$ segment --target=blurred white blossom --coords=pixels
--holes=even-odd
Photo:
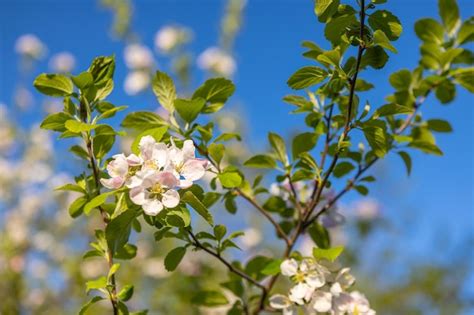
[[[210,47],[200,54],[197,59],[197,63],[200,68],[204,70],[216,73],[216,74],[228,77],[232,76],[236,69],[236,64],[232,56],[227,53],[221,49],[217,47]]]
[[[134,71],[126,75],[124,84],[124,88],[125,92],[129,95],[135,95],[140,93],[147,89],[150,84],[150,76],[147,72],[141,71]]]
[[[173,49],[174,50],[178,45],[186,43],[191,38],[191,32],[186,28],[178,26],[165,26],[158,30],[155,36],[155,46],[158,51],[164,54],[170,53]]]
[[[46,47],[41,41],[38,37],[32,34],[26,34],[19,37],[16,41],[15,46],[15,50],[18,54],[35,59],[40,59],[46,52]]]
[[[127,67],[133,70],[144,69],[151,68],[154,63],[153,55],[150,49],[146,46],[139,44],[131,44],[127,45],[124,51],[124,55],[125,63]]]
[[[68,52],[61,52],[52,56],[49,62],[49,66],[52,71],[57,72],[66,73],[71,72],[74,68],[76,63],[75,56]]]

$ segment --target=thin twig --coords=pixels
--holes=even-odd
[[[258,287],[264,291],[266,290],[265,286],[260,283],[256,280],[242,271],[238,269],[237,269],[229,262],[219,254],[220,253],[215,252],[202,244],[192,232],[188,229],[187,231],[190,236],[192,240],[193,245],[203,250],[209,254],[216,258],[220,261],[233,273],[245,279],[252,284]]]

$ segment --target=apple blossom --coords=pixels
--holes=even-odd
[[[155,216],[165,208],[174,208],[179,204],[180,198],[178,193],[174,188],[180,183],[171,172],[148,172],[144,177],[140,185],[131,189],[130,192],[130,197],[133,202],[138,205],[141,205],[145,213],[149,215]]]
[[[179,188],[186,188],[192,186],[193,182],[203,177],[206,171],[207,161],[202,159],[195,158],[195,148],[192,140],[184,140],[182,149],[177,148],[173,142],[171,147],[168,152],[169,156],[169,163],[166,169],[172,172],[179,181]]]

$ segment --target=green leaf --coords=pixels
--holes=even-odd
[[[110,281],[111,277],[117,272],[120,267],[120,264],[119,263],[115,263],[110,267],[107,278],[108,280],[109,281]]]
[[[174,103],[176,99],[176,89],[172,78],[165,73],[160,71],[157,71],[152,81],[152,89],[157,98],[159,102],[168,112],[172,112],[174,109]]]
[[[456,82],[458,83],[470,92],[474,94],[474,68],[470,67],[470,68],[459,69],[455,72],[454,77]]]
[[[449,122],[445,120],[439,119],[431,119],[427,120],[427,125],[430,130],[438,132],[452,132],[453,130]]]
[[[409,146],[410,147],[416,148],[428,154],[432,154],[442,156],[443,152],[439,149],[440,148],[433,143],[421,140],[417,140],[410,143]]]
[[[409,154],[403,151],[399,151],[401,152],[397,152],[398,154],[402,159],[406,167],[408,177],[410,175],[412,167],[412,162],[411,158]]]
[[[209,145],[208,150],[210,156],[219,166],[224,156],[225,148],[226,147],[222,144],[213,143]]]
[[[372,13],[371,13],[367,21],[374,31],[381,30],[386,35],[389,40],[394,41],[398,39],[402,32],[402,26],[399,19],[394,15],[390,12],[386,10],[378,10]]]
[[[376,30],[373,35],[373,40],[374,44],[382,47],[395,53],[397,53],[397,49],[392,45],[389,39],[382,30]]]
[[[211,103],[225,103],[228,99],[233,94],[235,90],[235,86],[230,80],[223,78],[214,78],[208,80],[201,86],[195,91],[192,97],[193,99],[198,98],[202,98]]]
[[[94,79],[94,84],[99,90],[102,89],[106,90],[110,89],[111,81],[113,85],[112,79],[114,74],[115,68],[115,56],[99,56],[94,59],[91,65],[88,70],[91,74]]]
[[[326,249],[330,248],[330,237],[329,233],[326,228],[322,225],[315,221],[307,230],[311,238],[316,244],[319,248]]]
[[[325,259],[331,261],[335,261],[343,251],[344,250],[344,246],[336,246],[338,247],[334,247],[327,249],[317,248],[313,248],[313,254],[314,258],[319,259]]]
[[[354,165],[349,162],[340,162],[339,165],[338,163],[334,169],[333,173],[336,178],[338,178],[342,177],[350,172],[355,168]]]
[[[202,291],[193,296],[193,297],[191,301],[193,304],[205,306],[209,307],[213,307],[223,305],[225,305],[229,303],[228,299],[221,293],[217,291]]]
[[[47,74],[43,73],[36,78],[33,83],[34,87],[40,92],[47,95],[56,97],[60,97],[70,95],[74,90],[73,84],[70,78],[60,74]]]
[[[459,45],[461,45],[474,41],[474,18],[472,17],[471,17],[462,24],[457,35],[457,39],[456,40]]]
[[[113,146],[115,142],[115,136],[116,134],[113,128],[107,125],[101,125],[95,129],[95,136],[93,140],[93,153],[97,159],[101,159],[110,151]]]
[[[126,301],[130,300],[133,295],[134,291],[134,286],[132,285],[125,285],[120,291],[117,296],[122,301]]]
[[[373,117],[375,119],[379,117],[382,117],[394,115],[411,113],[415,110],[414,109],[409,107],[397,104],[387,104],[380,107],[374,112]]]
[[[205,99],[199,97],[191,100],[181,99],[176,99],[174,102],[174,106],[176,110],[182,119],[187,122],[190,123],[194,121],[204,107],[206,102]]]
[[[306,152],[307,152],[313,149],[317,142],[318,138],[318,137],[315,133],[309,132],[305,132],[307,133],[302,133],[298,135],[293,139],[292,146],[292,153],[293,159],[297,159],[301,153]]]
[[[43,121],[40,126],[40,127],[44,129],[57,131],[62,132],[66,131],[65,123],[72,118],[71,116],[66,114],[62,112],[58,112],[60,113],[56,113],[48,115]]]
[[[74,76],[71,78],[73,83],[80,89],[82,90],[88,87],[93,84],[93,80],[94,80],[92,76],[89,72],[85,71],[76,76]]]
[[[339,5],[339,0],[316,0],[315,3],[314,11],[316,15],[317,15],[320,22],[324,22],[326,21],[336,13]]]
[[[89,124],[79,121],[72,119],[65,121],[65,125],[66,129],[74,133],[87,132],[92,130],[98,127],[100,125],[93,125]]]
[[[440,15],[446,30],[449,35],[453,35],[456,30],[457,30],[461,23],[460,17],[459,10],[456,0],[438,0],[439,10]]]
[[[103,204],[104,204],[108,197],[114,193],[112,192],[106,192],[108,193],[103,193],[95,197],[91,200],[85,204],[84,209],[84,213],[87,215],[89,215],[91,211],[95,208],[97,208]]]
[[[366,186],[362,185],[358,185],[353,188],[362,195],[364,196],[368,195],[369,190],[368,189]]]
[[[277,156],[278,159],[286,165],[288,162],[288,157],[286,151],[286,146],[284,140],[278,134],[269,132],[271,133],[268,134],[268,139]]]
[[[446,104],[454,100],[454,99],[456,95],[456,87],[450,80],[446,79],[447,80],[441,81],[443,82],[436,86],[435,90],[435,94],[437,98],[441,103]]]
[[[191,217],[188,209],[184,207],[183,208],[179,208],[179,210],[175,210],[171,211],[166,214],[166,223],[169,225],[176,227],[180,227],[180,228],[189,226],[191,222]]]
[[[139,144],[142,137],[149,135],[153,137],[157,142],[160,142],[163,137],[166,133],[169,127],[165,126],[161,126],[156,128],[148,129],[140,133],[134,140],[131,146],[131,149],[133,153],[138,154],[139,152]]]
[[[170,251],[166,256],[164,260],[165,267],[167,271],[174,271],[180,263],[186,252],[186,247],[177,247]]]
[[[375,155],[380,158],[384,156],[388,152],[387,144],[387,140],[386,131],[382,128],[374,126],[367,126],[363,128],[364,135]]]
[[[350,26],[358,23],[355,16],[352,12],[351,14],[343,15],[332,18],[326,25],[324,33],[326,38],[331,42],[333,46],[339,45],[342,42],[348,43],[347,36],[343,35]]]
[[[85,189],[82,187],[78,185],[74,184],[66,184],[55,188],[54,190],[57,191],[71,191],[78,192],[84,194],[86,193]]]
[[[130,128],[138,130],[145,130],[167,125],[167,122],[163,118],[152,112],[143,112],[137,111],[139,112],[133,112],[127,115],[123,121],[121,125],[125,128]]]
[[[69,207],[68,211],[71,217],[74,218],[75,218],[79,216],[83,213],[84,206],[87,202],[88,201],[86,197],[84,196],[77,198],[74,202],[73,201]]]
[[[223,225],[216,225],[214,228],[214,234],[215,238],[219,241],[222,240],[225,235],[227,231],[226,227]]]
[[[415,32],[420,39],[425,42],[438,44],[442,44],[444,40],[444,30],[441,24],[439,24],[435,19],[428,18],[418,20],[415,24]]]
[[[379,69],[383,68],[386,63],[387,62],[389,57],[382,47],[378,46],[374,46],[376,47],[368,47],[363,55],[361,62],[361,67],[364,68],[368,66],[370,66],[375,69]]]
[[[321,82],[328,76],[327,72],[323,69],[319,67],[313,66],[307,66],[302,68],[297,71],[288,79],[287,84],[293,89],[303,89],[311,86]]]
[[[137,251],[137,247],[135,245],[129,244],[125,244],[123,247],[118,249],[114,255],[115,260],[116,259],[127,260],[133,259],[136,255]]]
[[[223,187],[228,188],[235,188],[240,186],[243,180],[242,177],[239,172],[233,171],[225,171],[222,173],[218,174],[218,176],[217,176]]]
[[[402,70],[395,72],[390,75],[389,80],[390,84],[397,90],[402,91],[409,90],[410,87],[412,82],[412,75],[410,71],[406,69],[402,69]]]
[[[202,217],[212,226],[213,224],[213,219],[212,215],[207,208],[191,191],[188,191],[184,193],[184,194],[181,198],[182,201],[188,204]]]
[[[275,160],[270,156],[261,154],[262,155],[256,155],[244,162],[244,165],[248,167],[261,168],[273,169],[276,168],[277,164]]]
[[[280,266],[282,262],[282,259],[277,259],[270,261],[261,271],[261,273],[265,275],[272,276],[278,274],[280,271]]]
[[[131,229],[132,222],[135,218],[137,214],[134,210],[130,209],[123,212],[109,222],[105,230],[107,242],[109,249],[114,253],[122,248],[128,241]]]
[[[241,141],[241,136],[237,133],[223,133],[217,137],[214,141],[215,142],[224,141],[228,141],[234,139],[238,140],[236,141]]]
[[[355,89],[357,91],[367,91],[375,87],[374,86],[374,85],[362,79],[357,79]]]
[[[84,315],[89,308],[90,307],[94,304],[102,300],[104,300],[104,298],[100,296],[94,296],[94,297],[81,307],[80,312],[79,310],[79,315]]]
[[[86,291],[87,293],[92,290],[97,290],[106,288],[107,284],[107,277],[103,276],[100,277],[94,280],[87,281],[86,284]]]

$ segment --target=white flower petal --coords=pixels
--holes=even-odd
[[[142,164],[142,159],[136,155],[132,153],[126,158],[129,166],[137,166]]]
[[[152,157],[159,169],[165,167],[168,162],[168,150],[167,146],[163,143],[156,143],[153,149]]]
[[[272,296],[271,296],[269,300],[269,303],[272,308],[277,309],[284,309],[290,307],[292,303],[291,302],[287,296],[280,294],[276,294]]]
[[[139,144],[139,148],[141,155],[141,157],[145,160],[150,160],[153,156],[153,150],[155,146],[156,142],[154,138],[152,136],[148,135],[141,138]]]
[[[195,158],[195,148],[194,144],[192,140],[185,140],[183,143],[182,151],[184,160],[193,159]]]
[[[177,206],[179,204],[180,200],[180,196],[178,192],[174,190],[167,190],[162,196],[162,201],[163,205],[167,208],[173,208]]]
[[[105,178],[100,179],[101,184],[107,188],[112,189],[117,189],[121,187],[124,183],[124,179],[120,177],[113,177],[109,179],[103,179]]]
[[[187,161],[186,161],[182,168],[181,175],[186,179],[191,181],[195,181],[201,178],[205,175],[205,169],[203,166],[201,161],[196,159],[192,159]]]
[[[130,198],[132,202],[138,205],[142,205],[146,203],[147,201],[145,190],[141,187],[140,186],[131,189],[129,195],[130,193]]]
[[[296,274],[298,270],[298,264],[295,259],[291,258],[292,259],[288,259],[282,262],[280,266],[281,272],[282,275],[287,276],[292,276]]]
[[[142,207],[144,211],[147,215],[154,216],[156,215],[163,210],[163,205],[159,200],[155,199],[151,199],[142,205]]]
[[[301,305],[305,303],[305,300],[309,300],[314,291],[310,286],[305,283],[300,283],[296,285],[290,290],[289,297],[289,299],[294,302]]]
[[[316,291],[313,295],[313,300],[314,304],[313,305],[313,309],[321,313],[325,313],[330,311],[332,306],[332,297],[331,293],[322,291]]]
[[[155,177],[156,182],[157,182],[164,186],[168,188],[172,188],[177,186],[179,185],[179,181],[174,174],[170,172],[165,171],[156,174]]]
[[[313,288],[319,288],[325,285],[325,279],[323,274],[319,272],[315,271],[311,271],[310,273],[306,275],[305,280],[306,283]]]

